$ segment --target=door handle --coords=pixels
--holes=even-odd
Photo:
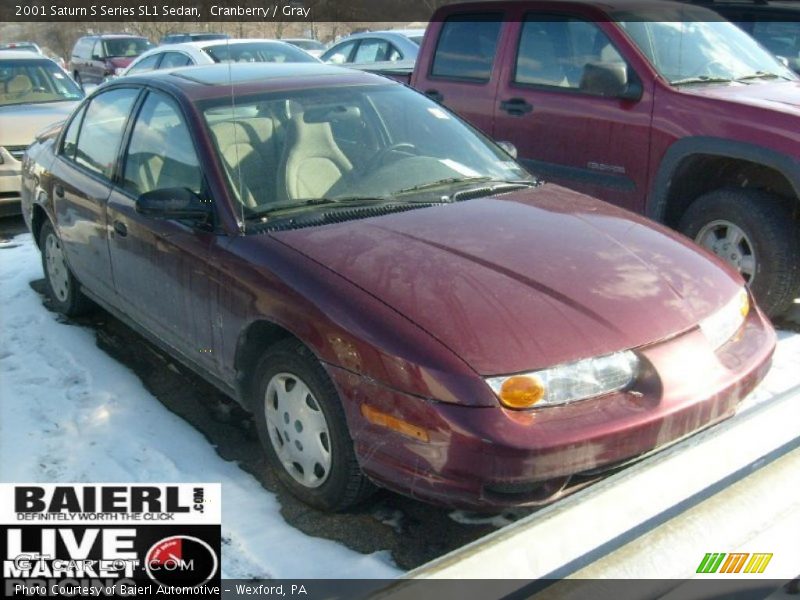
[[[115,221],[113,225],[114,230],[119,236],[123,237],[127,236],[128,230],[126,224],[120,221]]]
[[[54,195],[58,198],[64,198],[65,194],[63,186],[57,183],[54,187]]]
[[[433,89],[425,90],[425,95],[436,102],[440,103],[444,100],[444,96],[437,90]]]
[[[522,116],[527,113],[532,112],[534,107],[522,98],[512,98],[507,100],[501,101],[500,108],[505,111],[514,116]]]

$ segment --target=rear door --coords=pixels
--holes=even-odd
[[[451,16],[443,22],[430,24],[433,47],[426,41],[427,47],[418,56],[413,85],[434,100],[442,103],[488,135],[492,135],[494,107],[500,73],[499,64],[502,51],[503,30],[512,27],[513,23],[503,21],[507,16],[507,10],[498,10],[461,13]]]
[[[109,245],[115,285],[121,308],[144,327],[197,364],[212,366],[215,360],[212,350],[212,305],[216,298],[216,283],[208,265],[209,247],[217,238],[213,231],[200,229],[194,223],[148,217],[136,212],[135,199],[143,193],[158,189],[187,188],[198,194],[205,194],[204,180],[191,134],[181,110],[175,101],[161,92],[150,91],[142,104],[131,130],[127,150],[123,158],[122,174],[109,199],[108,216],[111,232]]]
[[[129,115],[139,92],[133,88],[117,88],[97,95],[76,113],[67,126],[57,158],[53,164],[53,188],[51,192],[57,225],[70,267],[79,281],[100,296],[110,298],[114,296],[108,248],[108,226],[106,216],[106,207],[116,166],[116,160]]]
[[[498,140],[508,140],[516,145],[521,162],[533,173],[544,178],[638,211],[645,201],[652,106],[652,94],[623,56],[613,38],[620,35],[612,23],[591,20],[588,16],[564,11],[532,12],[520,8],[521,13],[515,17],[509,33],[513,43],[509,57],[504,63],[494,110],[495,118],[493,137]],[[626,75],[630,85],[642,90],[640,99],[624,99],[598,85],[598,71],[610,69]]]

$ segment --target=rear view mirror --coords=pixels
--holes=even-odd
[[[192,220],[203,222],[207,222],[211,216],[213,211],[211,202],[204,200],[187,188],[167,188],[154,190],[144,193],[137,198],[135,206],[137,212],[144,215],[159,219]]]
[[[641,99],[643,91],[641,84],[636,78],[628,79],[628,69],[626,64],[621,62],[586,63],[580,83],[580,90],[586,93],[607,97],[612,97],[636,101]]]
[[[511,158],[516,159],[518,155],[517,147],[512,143],[508,141],[498,141],[497,145],[508,154]]]

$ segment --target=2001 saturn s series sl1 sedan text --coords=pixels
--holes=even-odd
[[[58,131],[45,132],[28,152],[23,172],[23,212],[40,248],[53,305],[68,316],[86,308],[88,297],[126,321],[252,410],[265,451],[284,483],[302,500],[325,509],[342,509],[366,497],[372,483],[448,506],[491,508],[549,502],[596,475],[732,415],[739,401],[765,376],[775,344],[775,334],[732,269],[677,234],[623,210],[557,186],[539,184],[505,153],[442,107],[410,89],[377,76],[324,65],[235,64],[192,68],[126,78],[97,89]]]

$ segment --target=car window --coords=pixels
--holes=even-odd
[[[143,72],[150,71],[156,68],[156,65],[159,59],[162,55],[161,53],[157,53],[144,58],[134,65],[128,70],[128,74],[140,73]]]
[[[623,59],[604,32],[595,24],[587,21],[571,18],[561,18],[550,15],[529,15],[524,22],[520,37],[516,62],[514,81],[518,83],[553,86],[576,89],[580,89],[587,65],[606,64],[625,64]]]
[[[103,46],[101,41],[97,40],[94,45],[91,54],[91,58],[93,59],[96,57],[102,58],[106,56],[103,52]]]
[[[488,81],[496,52],[501,24],[502,15],[497,13],[489,14],[471,14],[460,15],[447,19],[442,28],[435,53],[431,74],[440,77]]]
[[[357,42],[357,40],[345,42],[330,49],[321,57],[323,61],[335,64],[340,64],[350,62],[350,57]]]
[[[103,41],[103,47],[105,52],[105,56],[110,57],[136,57],[152,47],[151,43],[143,38],[111,38]]]
[[[402,58],[399,52],[392,44],[385,40],[375,39],[363,39],[360,43],[353,62],[356,63],[364,63],[390,61],[396,61]]]
[[[787,58],[800,58],[800,21],[758,21],[753,23],[751,33],[755,39],[774,54]]]
[[[224,43],[217,45],[205,47],[204,51],[216,62],[275,62],[279,63],[312,62],[317,62],[317,60],[304,51],[291,45],[278,42],[251,42],[247,43],[230,44]]]
[[[40,59],[20,59],[0,62],[0,106],[31,104],[39,104],[76,100],[83,98],[83,93],[64,71],[50,60]]]
[[[78,140],[75,158],[77,163],[109,179],[112,177],[124,128],[134,102],[139,93],[137,89],[125,88],[111,90],[100,94],[92,99],[86,111]]]
[[[189,65],[194,63],[193,62],[190,57],[180,52],[166,52],[158,69],[164,69],[180,67]]]
[[[202,182],[202,174],[189,130],[179,110],[173,101],[158,93],[151,92],[144,103],[134,126],[125,162],[123,185],[125,189],[136,195],[157,189],[178,188],[187,188],[197,193],[201,192]]]
[[[85,112],[85,105],[77,112],[70,122],[66,131],[65,132],[62,144],[61,154],[70,159],[74,160],[76,152],[78,136],[82,119]]]

